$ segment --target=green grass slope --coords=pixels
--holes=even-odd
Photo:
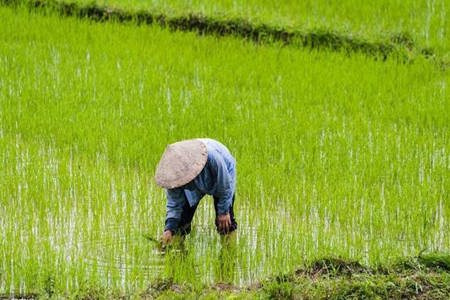
[[[324,49],[349,54],[360,52],[379,60],[384,60],[388,57],[393,57],[404,63],[412,62],[417,56],[423,56],[436,63],[438,67],[444,69],[449,66],[448,58],[432,48],[424,47],[416,43],[411,35],[406,32],[391,33],[379,40],[366,37],[360,37],[330,29],[317,28],[313,29],[291,29],[264,23],[260,24],[249,22],[249,20],[236,18],[218,18],[214,16],[206,16],[188,13],[179,16],[168,14],[164,11],[156,12],[149,10],[121,9],[102,5],[95,3],[60,2],[56,0],[1,0],[0,4],[15,7],[26,7],[31,11],[45,13],[49,11],[65,16],[75,16],[83,19],[87,18],[93,21],[100,22],[110,21],[124,23],[130,23],[138,25],[147,24],[157,24],[162,27],[174,30],[197,32],[201,35],[230,36],[239,37],[260,44],[280,43],[297,47],[304,47],[312,49]]]
[[[156,0],[152,1],[138,0],[96,0],[99,4],[128,9],[142,9],[165,13],[174,16],[185,15],[189,13],[201,14],[217,18],[241,18],[256,23],[266,23],[282,27],[302,29],[309,31],[318,28],[340,32],[355,36],[367,38],[371,40],[379,40],[400,33],[408,33],[422,47],[434,47],[442,53],[448,53],[450,45],[449,30],[450,30],[449,5],[447,1],[443,0],[432,1],[428,0],[413,1],[387,0],[369,2],[360,0],[344,1],[316,1],[312,0],[302,1],[247,0],[243,1],[234,1],[220,0],[216,1],[194,0]],[[86,4],[94,2],[91,0],[76,0],[77,2]]]

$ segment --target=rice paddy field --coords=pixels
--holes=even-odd
[[[356,261],[368,266],[384,265],[425,252],[450,255],[450,120],[449,73],[421,55],[407,64],[391,58],[380,62],[362,53],[351,54],[273,44],[257,44],[235,37],[200,36],[194,32],[169,31],[156,25],[142,26],[112,22],[95,23],[85,19],[62,17],[54,13],[31,13],[25,9],[0,6],[0,295],[40,295],[75,298],[92,289],[112,291],[110,296],[137,295],[161,277],[196,290],[222,281],[243,288],[275,275],[292,272],[307,262],[329,256]],[[194,137],[210,137],[225,143],[238,161],[235,213],[239,226],[235,248],[226,250],[215,230],[213,202],[209,196],[202,200],[193,222],[193,230],[182,248],[162,254],[156,243],[147,237],[158,239],[165,227],[165,193],[153,182],[156,165],[167,144]],[[381,1],[374,5],[336,5],[321,0],[289,5],[282,1],[280,10],[273,11],[275,2],[182,2],[155,1],[144,5],[159,9],[183,10],[185,5],[206,13],[238,13],[245,10],[248,17],[279,21],[288,25],[297,22],[296,13],[307,7],[313,12],[303,19],[304,24],[347,28],[374,36],[384,31],[409,30],[418,40],[441,49],[449,49],[446,1]],[[141,9],[145,2],[129,1],[122,4]]]
[[[331,30],[341,32],[353,36],[376,40],[381,40],[399,33],[406,33],[423,47],[431,47],[441,53],[448,53],[449,47],[450,16],[449,11],[450,5],[448,1],[444,0],[380,0],[369,2],[362,0],[341,1],[309,0],[298,1],[280,0],[246,0],[242,1],[218,0],[214,1],[196,0],[97,0],[96,3],[110,7],[135,10],[149,10],[165,13],[169,15],[184,15],[188,13],[199,14],[223,19],[236,18],[247,20],[253,23],[264,23],[294,29],[310,30],[315,29]],[[78,3],[91,4],[92,0],[73,0]]]

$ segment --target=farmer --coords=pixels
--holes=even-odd
[[[164,246],[176,236],[184,236],[190,233],[192,220],[199,202],[205,194],[212,195],[214,199],[214,205],[216,216],[215,223],[219,234],[223,236],[230,236],[237,228],[233,209],[236,178],[236,161],[225,146],[219,142],[212,139],[205,138],[180,141],[167,146],[157,168],[155,177],[157,185],[166,189],[167,203],[167,212],[164,232],[161,239]]]

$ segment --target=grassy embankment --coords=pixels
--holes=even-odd
[[[447,68],[450,63],[446,47],[449,43],[444,42],[446,34],[445,11],[445,6],[436,17],[433,9],[427,16],[428,24],[432,18],[441,20],[437,30],[432,31],[432,40],[437,42],[429,44],[427,31],[427,43],[419,41],[414,32],[413,26],[404,31],[394,29],[395,22],[401,22],[406,16],[406,12],[401,10],[404,14],[402,18],[389,22],[391,28],[383,34],[374,34],[378,29],[370,20],[364,24],[369,30],[363,35],[359,35],[353,31],[338,30],[316,24],[316,27],[304,26],[289,27],[282,17],[278,23],[270,23],[271,18],[266,16],[265,21],[257,22],[251,18],[235,17],[231,15],[219,16],[213,13],[205,14],[194,9],[179,11],[178,15],[169,9],[161,9],[157,4],[151,9],[136,9],[139,5],[132,8],[123,3],[120,5],[111,3],[107,5],[96,2],[45,0],[2,0],[0,3],[15,6],[25,5],[30,9],[42,12],[50,10],[66,16],[76,16],[97,21],[108,21],[131,22],[141,24],[155,24],[175,30],[194,31],[201,34],[226,35],[237,36],[258,42],[280,42],[298,47],[319,48],[350,54],[356,52],[364,53],[378,59],[385,60],[388,56],[394,57],[403,62],[411,62],[417,56],[424,56],[435,62],[442,68]],[[372,15],[379,15],[383,10],[377,6],[370,6]],[[411,10],[416,9],[415,5],[408,3]],[[267,4],[262,6],[261,12],[266,8]],[[183,6],[181,2],[177,6]]]
[[[138,295],[144,298],[159,299],[223,299],[227,297],[231,299],[384,299],[447,299],[450,295],[450,256],[438,256],[428,255],[413,259],[407,259],[399,261],[387,267],[368,268],[355,261],[345,261],[333,258],[322,259],[315,261],[292,273],[269,278],[257,284],[243,288],[225,284],[216,284],[202,289],[196,290],[189,286],[173,284],[170,280],[159,280],[154,282],[144,291]],[[94,294],[102,291],[90,291]]]
[[[194,0],[156,0],[151,2],[143,0],[74,0],[79,3],[86,4],[96,3],[113,7],[131,10],[149,10],[155,12],[162,12],[170,16],[183,16],[189,13],[209,16],[215,19],[243,19],[255,24],[268,24],[283,28],[300,29],[307,31],[314,31],[318,29],[343,33],[343,34],[379,41],[399,33],[408,33],[420,46],[434,48],[448,52],[450,46],[448,37],[450,28],[449,5],[445,0],[430,1],[426,0],[415,1],[385,0],[370,2],[360,0],[344,1],[328,1],[320,0],[294,1],[254,0],[234,1],[220,0],[216,1]]]
[[[199,37],[193,33],[170,32],[159,28],[114,24],[91,24],[84,20],[35,15],[0,7],[0,159],[2,163],[0,189],[0,293],[75,294],[90,287],[126,294],[142,292],[155,277],[172,278],[175,284],[189,284],[195,288],[214,282],[227,281],[244,286],[273,274],[292,272],[305,262],[329,255],[358,260],[367,265],[388,264],[403,256],[413,256],[422,250],[448,253],[450,249],[448,181],[449,155],[448,75],[420,57],[411,64],[400,64],[392,58],[381,64],[359,53],[349,58],[338,53],[302,50],[286,47],[257,45],[233,38]],[[154,185],[152,175],[159,156],[168,142],[196,136],[209,136],[223,141],[238,158],[238,197],[236,211],[240,226],[237,255],[224,259],[212,223],[212,201],[204,200],[195,219],[196,229],[186,242],[186,254],[159,258],[153,245],[141,237],[142,232],[157,236],[162,230],[165,213],[163,192]]]

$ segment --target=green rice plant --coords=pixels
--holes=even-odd
[[[15,7],[20,6],[25,7],[34,12],[45,13],[49,11],[53,13],[58,13],[62,16],[73,16],[98,22],[114,21],[124,23],[131,22],[136,25],[149,24],[157,24],[163,27],[167,27],[172,30],[193,31],[202,35],[233,36],[254,41],[259,44],[263,43],[268,44],[276,42],[280,42],[286,45],[293,45],[297,47],[305,47],[313,49],[322,49],[345,52],[349,54],[356,52],[364,53],[376,59],[384,60],[388,57],[394,57],[400,61],[405,63],[413,61],[416,56],[424,56],[436,62],[443,70],[448,66],[445,56],[437,55],[433,49],[420,47],[406,34],[396,34],[389,38],[378,41],[372,41],[365,38],[349,36],[345,34],[330,30],[317,29],[306,31],[281,28],[266,24],[253,24],[243,19],[219,19],[212,17],[192,14],[177,16],[170,16],[161,12],[123,10],[99,5],[95,3],[89,4],[59,2],[55,0],[2,0],[0,4]]]
[[[370,2],[360,0],[346,1],[292,1],[256,0],[234,1],[220,0],[216,1],[194,0],[156,0],[152,1],[138,0],[75,0],[75,2],[86,4],[96,3],[110,7],[139,10],[147,10],[165,13],[171,16],[182,16],[190,13],[203,15],[220,19],[241,18],[256,24],[266,24],[275,25],[283,28],[298,29],[309,31],[320,28],[329,31],[342,32],[354,36],[377,40],[387,37],[395,39],[400,39],[407,43],[416,42],[422,47],[430,47],[435,48],[442,54],[448,53],[450,44],[448,38],[450,27],[448,2],[444,0],[424,0],[416,1],[386,0]]]
[[[156,26],[136,26],[132,24],[92,23],[87,20],[30,14],[24,9],[0,8],[0,266],[0,294],[37,293],[43,295],[97,294],[104,289],[120,294],[135,294],[157,278],[185,284],[197,290],[212,282],[225,281],[240,285],[252,283],[272,274],[291,271],[306,261],[330,255],[357,260],[369,265],[391,262],[400,257],[417,255],[421,250],[448,253],[450,249],[449,222],[449,75],[420,57],[412,64],[400,64],[390,58],[382,64],[359,54],[349,57],[335,52],[302,50],[277,44],[262,46],[231,37],[222,38],[170,31]],[[212,137],[227,145],[238,160],[236,215],[239,225],[235,256],[224,255],[219,236],[215,231],[213,203],[208,197],[203,200],[194,219],[193,232],[184,242],[184,248],[163,253],[144,235],[157,239],[162,232],[165,218],[165,193],[154,184],[153,175],[160,155],[168,143],[192,137]]]

